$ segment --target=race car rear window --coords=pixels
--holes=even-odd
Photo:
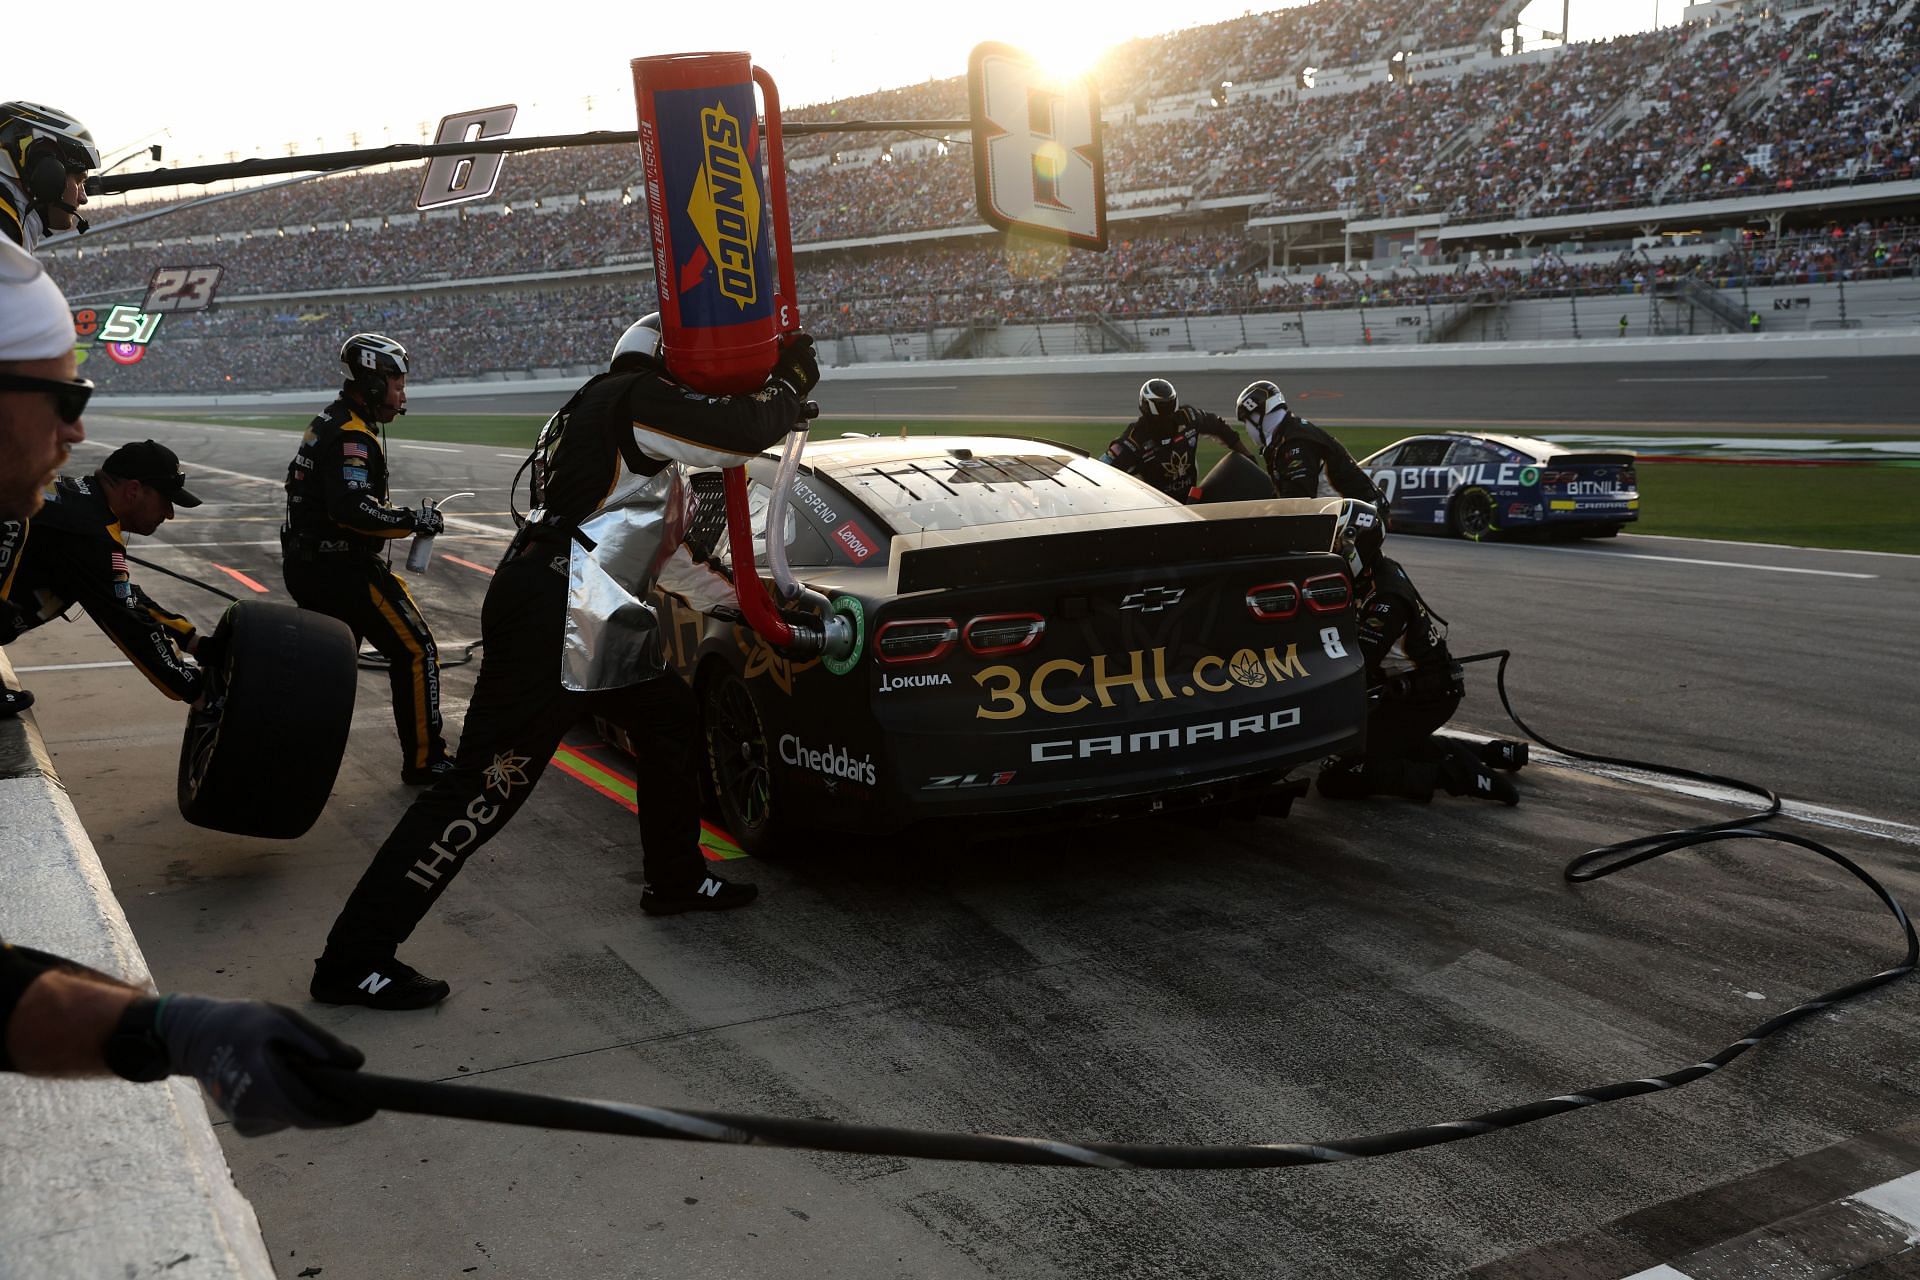
[[[1425,467],[1442,465],[1452,442],[1446,439],[1413,441],[1404,446],[1397,464],[1404,467]]]
[[[833,478],[899,532],[962,528],[1039,518],[1160,508],[1174,503],[1147,485],[1109,466],[1080,458],[1044,455],[1009,454],[960,456],[940,455],[886,462],[837,472]]]

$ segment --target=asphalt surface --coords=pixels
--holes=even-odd
[[[507,832],[479,853],[403,954],[456,989],[437,1011],[393,1015],[311,1006],[304,985],[332,914],[406,804],[383,676],[362,674],[354,738],[329,811],[301,841],[260,842],[187,827],[172,802],[181,711],[121,664],[86,621],[44,628],[8,650],[161,986],[274,999],[301,1008],[361,1046],[381,1072],[626,1101],[1067,1138],[1229,1143],[1329,1139],[1448,1119],[1693,1063],[1789,1005],[1897,960],[1898,930],[1864,888],[1805,855],[1768,845],[1679,854],[1594,885],[1568,886],[1559,867],[1590,844],[1737,812],[1730,806],[1572,768],[1533,766],[1519,776],[1523,804],[1303,801],[1286,821],[1133,824],[934,851],[897,844],[727,865],[765,890],[758,905],[721,917],[642,918],[632,815],[556,768]],[[1622,1276],[1920,1166],[1920,996],[1905,982],[1802,1025],[1701,1084],[1422,1152],[1325,1168],[1251,1174],[1109,1174],[683,1146],[384,1116],[350,1130],[222,1140],[283,1275],[724,1276]],[[1786,824],[1851,855],[1909,904],[1920,903],[1913,618],[1920,615],[1920,558],[1637,538],[1564,547],[1483,545],[1396,536],[1392,548],[1451,626],[1455,653],[1510,647],[1520,713],[1563,744],[1728,772],[1774,785],[1824,825]],[[208,503],[133,545],[135,554],[235,589],[234,569],[283,599],[274,539],[290,433],[92,417],[78,466],[144,434],[170,442]],[[446,653],[474,637],[517,455],[493,446],[418,445],[395,449],[396,499],[474,488],[414,589]],[[1505,721],[1483,664],[1456,726],[1499,733]],[[153,596],[210,624],[221,602],[135,567]],[[456,733],[475,667],[447,672],[449,735]]]
[[[1294,367],[1294,354],[1272,374],[1301,414],[1323,424],[1425,427],[1435,424],[1512,429],[1603,426],[1611,430],[1728,427],[1799,432],[1822,429],[1911,431],[1920,426],[1911,362],[1897,359],[1724,361],[1622,364],[1516,365],[1505,367],[1325,369]],[[825,414],[889,419],[941,417],[1108,420],[1135,400],[1145,372],[1005,377],[930,377],[864,380],[826,378],[815,394]],[[1260,374],[1244,371],[1180,373],[1175,380],[1183,399],[1229,418],[1238,393]],[[551,412],[557,405],[552,394],[505,394],[433,400],[434,412]]]

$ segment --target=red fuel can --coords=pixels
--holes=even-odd
[[[651,238],[666,365],[675,378],[710,395],[757,391],[772,370],[780,335],[798,326],[776,86],[745,52],[706,52],[632,59]],[[757,82],[764,94],[768,165],[763,179],[754,88]]]

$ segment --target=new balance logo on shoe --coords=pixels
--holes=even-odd
[[[371,972],[358,985],[358,989],[376,995],[392,982],[391,978],[382,977],[378,972]]]
[[[699,888],[698,892],[708,897],[714,897],[718,895],[722,887],[722,882],[716,878],[708,877]]]
[[[1483,774],[1476,777],[1476,783],[1480,791],[1492,793],[1493,788],[1492,779],[1486,775]]]

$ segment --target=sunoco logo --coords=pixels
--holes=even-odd
[[[742,142],[739,121],[721,104],[700,111],[705,162],[694,183],[687,211],[709,258],[714,262],[720,292],[743,309],[753,304],[758,297],[755,252],[760,224],[760,199]]]

